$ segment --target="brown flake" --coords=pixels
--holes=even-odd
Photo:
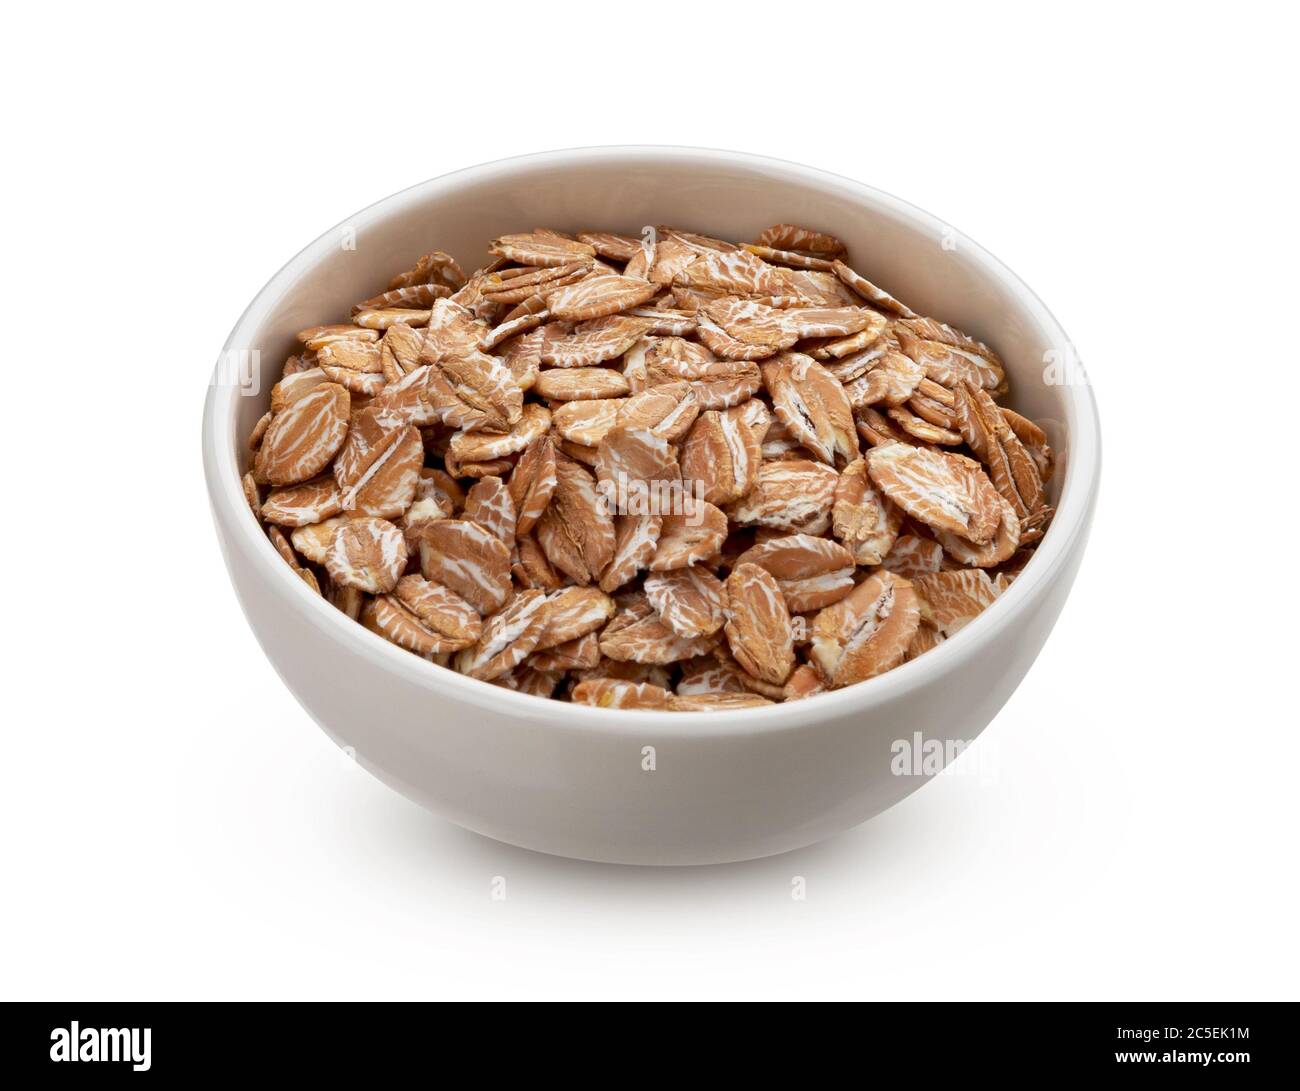
[[[613,660],[648,665],[666,665],[709,653],[717,643],[714,637],[680,637],[658,616],[643,594],[638,594],[622,605],[600,635],[601,654]]]
[[[405,568],[408,554],[404,538],[400,529],[382,518],[361,516],[344,519],[334,532],[324,555],[324,566],[335,583],[354,587],[372,594],[381,594],[393,590]]]
[[[350,413],[350,397],[348,391],[338,384],[324,383],[298,398],[278,413],[271,422],[256,455],[253,472],[256,482],[277,485],[295,484],[311,479],[325,469],[346,438]]]
[[[342,494],[333,476],[323,476],[301,484],[274,488],[261,504],[261,518],[267,522],[283,526],[299,527],[318,523],[337,515],[342,511]]]
[[[942,633],[931,623],[923,619],[918,627],[905,655],[906,661],[910,661],[939,645],[945,639]]]
[[[516,533],[522,535],[531,531],[549,503],[556,484],[556,454],[553,441],[548,434],[532,442],[520,457],[509,479],[509,491],[517,512]]]
[[[544,294],[553,289],[575,281],[585,275],[592,268],[590,259],[571,262],[557,266],[534,268],[513,268],[501,270],[483,277],[480,289],[484,297],[492,302],[513,305]]]
[[[510,551],[502,541],[477,523],[462,519],[444,519],[423,527],[420,536],[420,567],[424,578],[443,584],[470,603],[483,615],[491,614],[503,605],[510,591]]]
[[[788,608],[794,613],[819,609],[841,599],[851,591],[854,585],[854,560],[849,551],[837,542],[808,534],[794,534],[765,539],[741,554],[735,564],[756,564],[777,579]]]
[[[599,636],[595,630],[577,639],[562,643],[542,651],[535,651],[528,660],[528,664],[538,671],[560,673],[590,669],[596,667],[600,661]]]
[[[443,285],[426,283],[401,287],[381,293],[352,306],[352,312],[354,317],[362,313],[394,309],[406,309],[427,310],[438,299],[450,295],[451,289]]]
[[[549,293],[546,298],[549,309],[555,317],[575,321],[583,321],[620,313],[646,302],[658,292],[657,286],[645,280],[606,272],[596,271],[580,280]]]
[[[576,703],[605,708],[660,710],[668,708],[670,696],[667,690],[656,685],[611,679],[593,679],[577,684],[572,693],[572,700]]]
[[[437,631],[428,626],[398,598],[390,594],[371,600],[364,609],[361,620],[365,626],[396,645],[421,656],[430,657],[441,656],[467,645],[444,639]]]
[[[641,240],[635,237],[613,233],[593,231],[594,232],[580,232],[577,236],[577,240],[592,247],[599,256],[616,262],[627,262],[641,250]]]
[[[509,234],[493,240],[489,248],[490,253],[527,266],[560,267],[585,260],[589,264],[596,252],[594,247],[586,243],[567,239],[556,234],[543,234],[534,232],[525,234]]]
[[[805,698],[825,691],[827,687],[825,681],[814,667],[807,664],[799,664],[792,673],[783,688],[783,699],[787,701]]]
[[[873,284],[842,261],[836,260],[833,265],[833,270],[843,283],[877,309],[906,318],[914,317],[914,313],[891,295]]]
[[[902,407],[889,407],[885,412],[888,417],[908,436],[925,444],[956,445],[962,443],[962,437],[959,433],[937,426]]]
[[[722,582],[703,565],[694,566],[650,574],[645,581],[645,592],[648,600],[663,621],[679,636],[688,637],[710,636],[723,626],[724,619],[725,592]]]
[[[569,402],[558,406],[553,413],[553,428],[563,439],[585,446],[595,448],[606,432],[618,423],[620,412],[629,400],[624,398],[592,399]]]
[[[600,580],[600,588],[610,594],[626,584],[648,565],[656,551],[663,524],[662,516],[646,512],[638,515],[622,514],[615,519],[615,530],[616,534],[614,555]]]
[[[733,409],[722,412],[711,410],[701,413],[684,441],[681,456],[681,471],[688,492],[700,487],[704,499],[712,504],[723,505],[739,500],[750,492],[758,478],[762,457],[761,447],[753,430],[745,421],[743,413]]]
[[[1001,518],[994,536],[986,543],[977,545],[956,534],[941,530],[936,531],[936,538],[950,556],[964,565],[985,568],[993,567],[1007,560],[1016,552],[1021,540],[1020,521],[1012,504],[999,494],[998,499],[1001,510]]]
[[[651,323],[645,319],[615,314],[590,321],[582,322],[570,330],[566,324],[557,323],[547,327],[540,345],[540,359],[543,364],[561,368],[572,368],[593,366],[622,356],[644,335]]]
[[[525,590],[519,592],[501,609],[486,619],[478,644],[458,653],[455,663],[457,671],[481,680],[490,681],[512,670],[524,661],[533,650],[545,629],[547,596],[539,590]]]
[[[707,711],[705,712],[740,710],[764,706],[774,703],[756,694],[748,693],[670,695],[668,699],[669,711],[686,712]]]
[[[400,516],[414,499],[424,455],[423,444],[418,430],[410,425],[396,424],[379,409],[369,407],[354,416],[347,440],[334,463],[334,478],[339,487],[343,511],[391,519]]]
[[[523,392],[510,370],[496,358],[476,351],[462,357],[444,359],[431,367],[426,394],[443,422],[453,427],[505,433],[520,420],[523,414]]]
[[[631,392],[628,380],[620,373],[611,369],[595,367],[583,367],[564,370],[553,370],[541,372],[534,383],[534,389],[538,396],[553,401],[567,402],[583,400],[620,398]]]
[[[637,485],[676,482],[681,478],[675,450],[664,438],[649,428],[619,425],[606,432],[599,443],[595,465],[596,477],[611,492]]]
[[[944,554],[942,546],[933,539],[904,534],[899,536],[882,562],[885,568],[911,580],[921,575],[940,571],[943,566]]]
[[[489,475],[480,479],[468,490],[463,515],[464,519],[477,523],[510,548],[514,546],[516,531],[517,515],[514,503],[509,490],[501,478]]]
[[[406,287],[424,284],[439,285],[455,291],[465,284],[465,276],[459,265],[451,256],[440,250],[434,250],[421,256],[413,268],[394,277],[389,284],[389,290],[396,290]]]
[[[652,572],[660,572],[683,568],[704,560],[718,551],[726,537],[728,528],[726,515],[715,506],[685,493],[681,498],[680,511],[665,513],[655,554],[648,565]]]
[[[451,645],[443,649],[448,651],[470,646],[479,640],[482,629],[482,620],[473,606],[449,588],[416,574],[409,574],[400,579],[394,591],[394,596],[426,626],[435,632],[444,643]]]
[[[538,652],[574,641],[596,632],[615,612],[615,602],[609,595],[594,587],[565,587],[547,596],[545,629],[536,646]]]
[[[996,491],[978,463],[959,455],[910,446],[904,443],[887,443],[869,450],[866,460],[870,477],[886,496],[914,518],[938,530],[946,530],[960,535],[977,544],[987,542],[993,536],[1001,516],[1001,508],[996,499]]]
[[[847,463],[858,457],[858,443],[852,408],[842,386],[820,363],[803,354],[788,353],[762,366],[763,381],[771,396],[775,413],[800,443],[826,463]]]
[[[784,683],[794,666],[793,636],[789,611],[777,582],[767,571],[755,564],[741,563],[733,570],[726,582],[726,616],[725,632],[730,649],[745,671],[762,681],[779,686]]]
[[[918,576],[914,582],[922,616],[947,638],[952,636],[971,621],[996,599],[996,591],[987,573],[982,569],[959,569]]]
[[[901,662],[920,622],[920,611],[916,593],[907,579],[882,570],[869,577],[846,598],[820,612],[814,621],[811,654],[813,661],[830,686],[835,688],[869,679],[892,668]]]
[[[262,505],[259,487],[251,471],[241,477],[241,485],[246,499],[255,519],[261,520],[263,518],[262,511]]]
[[[699,413],[700,407],[691,384],[686,382],[674,382],[655,387],[624,400],[619,406],[616,423],[625,426],[651,428],[670,443],[676,443],[686,435]]]
[[[504,458],[522,451],[549,431],[553,416],[545,406],[529,403],[508,431],[500,432],[474,431],[461,431],[452,436],[448,448],[450,456],[461,462],[486,462]]]
[[[380,335],[377,331],[360,329],[352,324],[334,324],[311,327],[298,332],[296,336],[310,351],[317,352],[326,345],[342,340],[379,340]]]
[[[988,468],[988,474],[998,492],[1011,503],[1020,519],[1031,515],[1045,504],[1045,494],[1042,481],[1036,464],[986,391],[968,381],[957,390],[957,419],[961,434],[970,448]]]
[[[828,258],[838,257],[847,253],[846,245],[834,236],[792,224],[782,223],[764,229],[755,240],[757,245],[783,250],[800,251]]]
[[[902,510],[874,489],[869,477],[865,459],[857,459],[843,469],[836,487],[832,517],[833,534],[849,549],[856,565],[878,565],[888,555],[901,529],[903,518]]]
[[[838,474],[825,464],[798,459],[782,461],[763,463],[753,489],[730,509],[731,518],[742,525],[757,525],[821,535],[828,528]]]
[[[537,538],[550,563],[581,586],[596,581],[614,556],[615,534],[611,517],[591,475],[580,465],[568,458],[557,458],[555,489],[549,504],[537,523]]]

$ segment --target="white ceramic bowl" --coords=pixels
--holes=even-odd
[[[203,446],[207,482],[219,538],[236,591],[255,634],[286,684],[322,728],[380,779],[452,822],[506,842],[563,856],[636,864],[703,864],[748,859],[805,846],[859,824],[916,790],[925,778],[891,773],[891,744],[918,731],[927,739],[969,742],[990,722],[1030,667],[1061,610],[1085,547],[1101,469],[1099,424],[1089,387],[1048,383],[1044,368],[1070,352],[1067,336],[1037,297],[996,259],[931,216],[876,189],[795,164],[710,150],[632,147],[564,151],[487,164],[429,181],[378,202],[317,239],[279,271],[253,300],[231,334],[205,406]],[[246,505],[239,482],[248,460],[244,442],[301,327],[345,319],[350,307],[429,249],[444,248],[470,269],[486,261],[487,239],[536,226],[637,231],[643,225],[668,223],[742,241],[775,222],[794,222],[830,232],[847,242],[853,266],[919,311],[952,323],[993,345],[1009,366],[1012,406],[1046,426],[1061,459],[1052,485],[1058,513],[1035,556],[1009,590],[979,618],[939,648],[872,681],[795,703],[743,711],[683,714],[605,710],[530,697],[439,669],[373,635],[313,594],[280,559]],[[251,385],[234,382],[240,353],[254,364]]]

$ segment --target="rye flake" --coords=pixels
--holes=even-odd
[[[602,708],[686,712],[744,710],[809,697],[869,679],[931,651],[973,621],[1018,577],[1052,520],[1049,492],[1056,459],[1044,428],[1005,405],[1006,368],[989,344],[897,298],[875,282],[869,255],[860,269],[842,241],[820,227],[778,223],[739,243],[672,226],[565,232],[543,227],[506,233],[487,244],[493,262],[467,275],[450,255],[432,250],[382,284],[363,286],[349,319],[304,329],[250,435],[242,491],[275,549],[309,589],[384,640],[433,665],[524,693]]]

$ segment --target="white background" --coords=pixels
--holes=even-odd
[[[212,4],[204,9],[26,6],[9,11],[0,72],[6,116],[4,266],[6,693],[0,783],[0,992],[11,998],[284,997],[1039,997],[1232,998],[1296,996],[1296,392],[1295,32],[1271,6],[1087,6],[1068,16],[1047,5],[701,5],[679,10],[607,2],[595,5]],[[730,147],[818,165],[908,198],[988,247],[1034,286],[1070,332],[1098,390],[1107,448],[1094,538],[1071,600],[1037,665],[976,748],[984,776],[945,776],[865,827],[805,852],[719,869],[641,870],[571,863],[501,846],[443,824],[351,766],[283,689],[245,626],[214,543],[199,464],[200,408],[210,367],[243,306],[285,260],[330,225],[399,188],[466,165],[531,151],[602,143],[671,143]],[[493,876],[507,878],[507,900],[489,899]],[[807,901],[791,900],[791,877],[805,877]]]

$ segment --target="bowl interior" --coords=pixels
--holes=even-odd
[[[231,497],[239,497],[238,477],[249,465],[245,438],[265,410],[286,356],[297,350],[296,331],[312,325],[348,321],[352,303],[383,290],[392,276],[435,247],[453,254],[468,272],[487,262],[486,242],[503,233],[543,226],[569,231],[600,229],[637,234],[647,225],[668,224],[745,242],[774,222],[792,222],[832,233],[848,243],[850,265],[920,313],[946,321],[992,345],[1006,362],[1010,385],[1008,404],[1045,427],[1059,460],[1050,488],[1058,514],[1027,573],[1051,550],[1053,535],[1085,520],[1090,482],[1076,483],[1073,463],[1083,458],[1091,482],[1097,468],[1098,446],[1095,411],[1087,388],[1048,381],[1049,363],[1070,347],[1056,322],[1034,295],[992,256],[925,212],[850,180],[791,164],[729,153],[685,149],[613,148],[543,154],[477,167],[418,185],[375,204],[328,232],[289,262],[258,296],[235,328],[223,359],[226,377],[238,357],[239,389],[217,390],[209,405],[209,425],[219,438],[218,468],[226,467]],[[965,631],[939,649],[904,670],[944,655]],[[258,532],[249,512],[249,533]]]

